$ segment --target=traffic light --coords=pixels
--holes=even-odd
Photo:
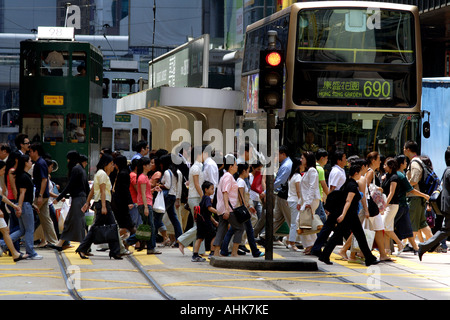
[[[284,54],[282,50],[277,50],[263,50],[260,52],[259,95],[258,99],[259,109],[281,109],[283,102],[283,86],[284,64]]]

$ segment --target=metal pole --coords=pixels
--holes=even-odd
[[[273,170],[269,170],[268,174],[266,176],[266,208],[265,241],[265,260],[273,260],[273,212],[275,199],[274,190],[274,179]],[[272,162],[273,160],[273,150],[272,137],[272,129],[275,129],[275,113],[273,109],[269,109],[267,112],[267,149],[268,155],[272,155]],[[269,164],[273,167],[273,162]]]

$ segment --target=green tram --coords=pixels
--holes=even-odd
[[[20,132],[27,134],[31,142],[39,142],[43,145],[44,149],[59,165],[59,169],[51,175],[54,182],[63,181],[67,178],[66,154],[69,150],[76,150],[90,159],[87,168],[90,178],[94,175],[100,151],[102,119],[102,84],[103,56],[99,49],[88,43],[73,41],[41,40],[27,40],[20,43]]]

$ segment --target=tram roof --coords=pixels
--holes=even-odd
[[[128,36],[109,36],[105,39],[104,35],[75,35],[75,41],[83,42],[87,42],[100,49],[104,55],[123,55],[128,53]],[[19,54],[20,42],[27,40],[36,40],[36,34],[24,34],[4,33],[0,33],[0,53],[5,54]]]

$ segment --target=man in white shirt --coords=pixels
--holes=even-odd
[[[346,180],[346,174],[344,168],[346,166],[347,162],[346,154],[342,151],[336,151],[334,155],[333,160],[334,165],[330,173],[328,181],[329,191],[331,193],[334,189],[339,190]]]
[[[204,162],[203,165],[203,177],[204,181],[208,181],[214,185],[215,192],[219,182],[219,172],[217,164],[213,159],[211,156],[212,151],[210,147],[209,146],[204,148],[203,155]],[[210,199],[213,200],[214,196],[213,194]]]

